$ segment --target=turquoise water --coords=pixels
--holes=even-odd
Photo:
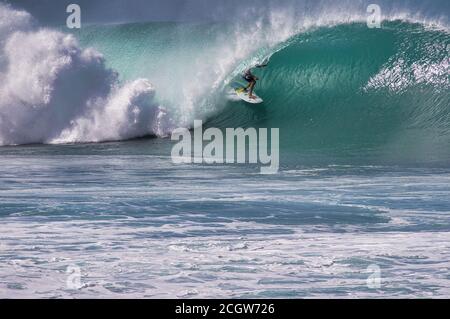
[[[180,26],[172,23],[138,24],[88,28],[77,34],[82,45],[95,47],[105,55],[108,65],[119,71],[123,81],[141,77],[149,78],[156,87],[156,97],[163,106],[168,109],[173,119],[179,119],[179,114],[189,114],[190,119],[203,119],[208,127],[245,127],[281,128],[281,151],[285,158],[302,156],[305,152],[323,152],[325,161],[331,157],[362,155],[364,162],[368,158],[396,163],[448,163],[450,139],[449,112],[450,97],[449,66],[449,53],[450,37],[446,31],[408,22],[385,22],[382,29],[370,29],[362,22],[314,28],[289,37],[275,45],[264,45],[240,61],[228,56],[228,70],[223,74],[215,69],[221,58],[224,38],[234,32],[233,25],[215,24],[189,24]],[[239,74],[251,61],[260,60],[270,57],[269,68],[254,70],[262,78],[257,87],[258,94],[264,97],[265,104],[258,108],[225,99],[228,83],[241,80]],[[199,81],[207,86],[191,92],[189,84]],[[193,101],[195,108],[186,107],[186,100]],[[217,80],[219,84],[213,90],[208,87]],[[193,124],[189,122],[181,122],[187,127]]]
[[[233,26],[221,24],[185,24],[163,23],[91,26],[75,33],[82,47],[92,47],[103,53],[106,66],[115,70],[122,84],[144,76],[155,86],[154,104],[166,114],[164,132],[178,126],[191,126],[193,118],[205,120],[207,127],[280,127],[280,172],[274,175],[260,175],[259,165],[229,165],[173,164],[170,155],[173,144],[163,133],[148,131],[155,138],[127,139],[109,142],[88,130],[81,143],[6,145],[0,148],[0,297],[69,297],[224,298],[375,297],[448,297],[450,293],[450,147],[448,31],[408,22],[386,22],[382,29],[372,30],[360,22],[317,27],[273,38],[268,35],[248,47],[231,37]],[[248,64],[270,57],[270,67],[256,71],[261,78],[256,90],[266,101],[258,108],[227,99],[228,86]],[[68,268],[79,267],[81,285],[75,289],[67,287]],[[368,285],[372,269],[379,269],[380,286]],[[122,136],[135,137],[121,126]],[[22,133],[14,126],[9,136]],[[105,131],[115,126],[99,126]]]

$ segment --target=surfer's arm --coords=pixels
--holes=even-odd
[[[263,64],[259,64],[249,68],[244,71],[244,74],[249,74],[253,75],[252,70],[252,69],[257,68],[262,68],[267,66],[268,64],[269,63],[265,63]]]
[[[262,68],[268,66],[269,62],[269,59],[265,59],[262,63],[255,66],[255,67],[260,68]]]

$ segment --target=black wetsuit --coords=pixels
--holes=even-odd
[[[251,73],[251,69],[248,69],[244,72],[243,77],[246,81],[250,83],[256,81],[256,80],[255,76]]]

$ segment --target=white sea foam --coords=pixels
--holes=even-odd
[[[10,219],[0,225],[2,243],[0,271],[1,286],[0,297],[119,298],[145,297],[149,298],[200,297],[204,298],[257,297],[342,297],[346,298],[363,297],[379,298],[390,297],[444,297],[450,294],[448,283],[449,232],[332,233],[327,232],[297,233],[290,235],[248,235],[242,238],[235,236],[198,236],[186,238],[164,237],[153,238],[138,235],[135,228],[118,220],[113,222],[101,221],[92,222],[82,221],[41,223],[17,221]],[[380,289],[369,289],[366,284],[369,273],[366,267],[373,264],[380,266],[382,283]],[[81,287],[76,290],[67,288],[67,267],[79,265],[81,273]],[[223,226],[238,229],[258,229],[262,225],[240,222]],[[184,227],[184,231],[200,231],[207,232],[215,228],[204,224]],[[159,227],[138,227],[141,234],[159,233]],[[35,248],[26,245],[31,241]]]
[[[154,88],[146,79],[138,79],[130,83],[120,84],[117,73],[105,67],[105,61],[101,54],[91,49],[81,49],[73,36],[56,31],[33,26],[31,17],[25,12],[14,10],[4,5],[0,5],[0,81],[0,145],[38,143],[92,142],[108,140],[118,140],[165,132],[159,125],[162,120],[160,110],[153,102]]]

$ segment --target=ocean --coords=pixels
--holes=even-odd
[[[383,21],[381,28],[369,28],[360,16],[351,15],[340,19],[333,16],[298,21],[287,16],[285,11],[255,20],[255,29],[236,22],[154,22],[87,25],[76,31],[62,27],[39,28],[27,13],[0,4],[0,222],[0,298],[448,298],[450,294],[450,36],[445,22],[393,14]],[[191,129],[195,119],[201,119],[207,128],[280,128],[280,166],[277,174],[261,174],[259,164],[175,164],[170,154],[175,142],[169,137],[176,127]],[[229,97],[230,85],[240,79],[243,70],[266,59],[269,67],[254,70],[259,80],[255,90],[265,101],[257,107]]]

